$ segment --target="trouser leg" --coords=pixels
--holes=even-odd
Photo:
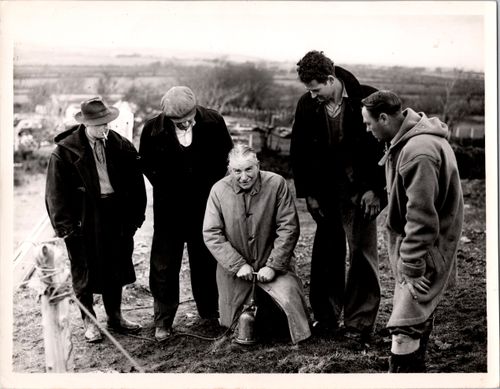
[[[122,286],[117,286],[115,287],[111,287],[104,290],[102,294],[103,300],[103,304],[107,315],[109,319],[114,320],[119,320],[121,316]]]
[[[91,291],[87,290],[83,289],[85,290],[75,290],[75,295],[78,300],[89,312],[92,316],[96,317],[95,310],[94,312],[93,305],[93,294]],[[83,320],[85,321],[87,316],[83,309],[80,308],[81,315]]]
[[[310,294],[309,298],[315,319],[330,326],[337,326],[340,314],[342,310],[345,281],[345,264],[346,248],[345,235],[339,214],[334,214],[318,221],[313,247],[311,263]]]
[[[153,238],[150,263],[150,287],[154,300],[154,321],[156,327],[171,327],[177,311],[179,303],[179,274],[182,261],[184,242],[182,238],[178,236],[174,236],[170,231],[155,231]]]
[[[218,294],[216,278],[216,271],[217,263],[207,248],[203,240],[201,233],[196,233],[187,241],[187,247],[189,258],[191,280],[192,292],[200,317],[209,319],[219,317],[218,310]]]
[[[351,215],[344,215],[344,227],[347,234],[349,246],[349,267],[346,285],[344,307],[344,320],[345,326],[364,332],[369,333],[373,330],[375,323],[380,303],[381,295],[381,290],[378,269],[377,234],[376,220],[370,221],[366,221],[358,210],[352,209],[347,211]]]

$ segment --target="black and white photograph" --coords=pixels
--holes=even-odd
[[[228,388],[500,388],[499,357],[498,170],[498,4],[491,1],[4,1],[0,1],[0,151],[0,387],[8,389],[63,388]]]

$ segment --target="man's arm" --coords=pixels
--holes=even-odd
[[[154,140],[151,133],[155,119],[152,119],[146,123],[143,128],[140,139],[139,151],[140,159],[140,166],[142,171],[152,185],[154,186],[156,182],[156,178],[157,174],[154,164],[154,160],[153,156],[154,150],[153,146]]]
[[[45,198],[46,208],[53,227],[58,237],[66,237],[79,232],[80,224],[79,215],[75,215],[75,209],[71,205],[71,199],[75,197],[71,194],[72,188],[70,188],[71,182],[69,171],[69,166],[57,155],[53,153],[49,160],[46,182]],[[75,189],[81,192],[82,199],[85,194],[85,187]]]
[[[207,203],[203,226],[203,235],[205,243],[207,247],[214,257],[227,271],[236,275],[241,268],[248,264],[243,257],[231,244],[227,239],[225,233],[220,200],[212,187]]]
[[[277,192],[278,197],[275,222],[276,226],[276,237],[274,241],[273,248],[265,265],[277,271],[285,271],[289,269],[289,264],[293,254],[294,249],[298,240],[300,232],[298,217],[294,201],[286,182],[285,179],[281,178]]]
[[[402,241],[400,252],[401,261],[400,270],[402,274],[411,278],[423,277],[426,271],[426,260],[439,234],[439,216],[434,204],[439,194],[438,169],[437,162],[425,155],[415,157],[400,168],[399,174],[402,176],[407,198],[406,211],[406,223],[404,227],[405,235]]]

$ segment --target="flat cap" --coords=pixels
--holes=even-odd
[[[189,87],[183,86],[174,86],[165,93],[161,101],[161,107],[166,117],[167,117],[174,121],[180,121],[193,115],[196,111],[196,98],[193,92]]]

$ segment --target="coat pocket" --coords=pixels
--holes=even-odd
[[[446,268],[445,263],[444,257],[441,253],[438,247],[433,246],[428,252],[426,256],[426,263],[427,267],[426,272],[426,276],[428,279],[441,278]]]

